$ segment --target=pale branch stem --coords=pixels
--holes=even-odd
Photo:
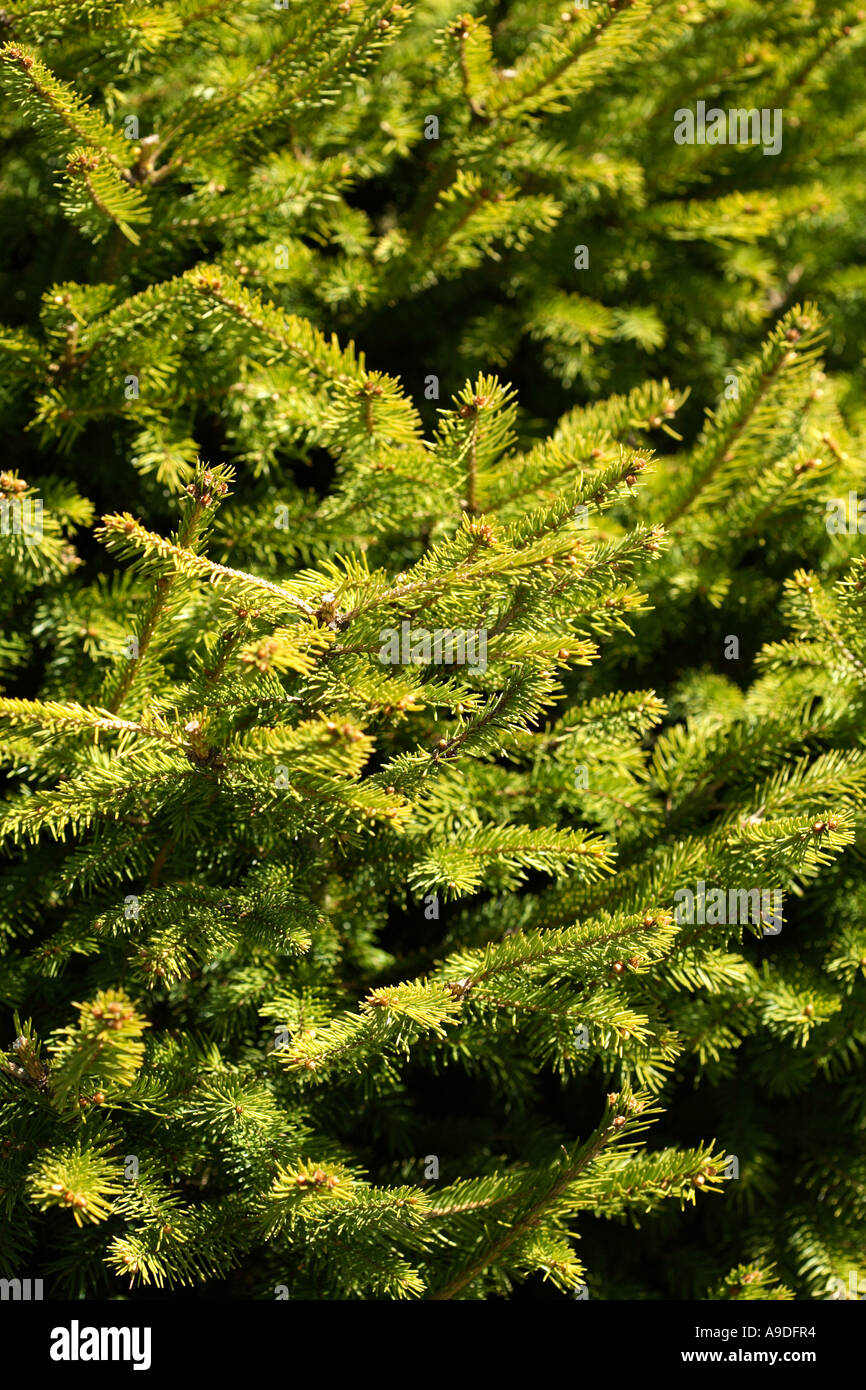
[[[693,483],[687,494],[662,522],[666,530],[686,511],[715,475],[719,468],[749,425],[759,406],[764,401],[777,377],[786,363],[788,352],[782,350],[778,361],[773,368],[763,374],[754,398],[729,435],[725,436],[721,439],[709,465]]]
[[[478,480],[477,471],[478,418],[476,414],[472,422],[467,455],[467,510],[470,515],[475,515],[478,511],[477,488]]]
[[[567,1165],[561,1175],[525,1214],[511,1225],[504,1235],[463,1271],[451,1279],[438,1291],[429,1295],[430,1301],[444,1301],[452,1298],[482,1273],[512,1246],[516,1240],[528,1233],[541,1220],[546,1209],[595,1159],[604,1148],[612,1131],[610,1124],[598,1134],[572,1163]]]
[[[107,707],[115,715],[121,707],[133,684],[169,599],[177,576],[162,575],[156,581],[156,590],[145,615],[138,641],[138,656],[129,659],[114,696]],[[204,511],[203,503],[197,499],[179,537],[181,547],[187,546],[194,536]]]

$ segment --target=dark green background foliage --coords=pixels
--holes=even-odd
[[[743,0],[395,4],[392,0],[166,0],[10,0],[0,12],[0,417],[5,445],[0,500],[45,499],[42,541],[0,535],[0,668],[7,855],[0,892],[2,1274],[44,1276],[55,1293],[150,1297],[167,1290],[248,1298],[516,1297],[687,1298],[826,1298],[864,1276],[866,949],[862,871],[866,673],[863,540],[827,527],[827,504],[863,487],[866,202],[863,65],[866,12],[834,5]],[[383,666],[379,631],[403,623],[488,631],[488,668]],[[674,143],[674,112],[697,103],[783,111],[783,149]],[[675,893],[704,880],[709,887],[781,889],[784,928],[675,922]]]

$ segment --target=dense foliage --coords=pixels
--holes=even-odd
[[[1,420],[0,571],[4,868],[0,882],[0,1276],[43,1276],[54,1294],[149,1297],[180,1287],[241,1298],[826,1298],[858,1288],[863,1263],[866,998],[863,850],[866,559],[856,519],[862,468],[866,97],[860,80],[866,13],[814,3],[502,0],[464,13],[450,0],[149,1],[8,0],[0,14]],[[676,112],[698,103],[782,114],[781,147],[675,141]]]

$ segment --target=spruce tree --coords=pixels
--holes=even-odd
[[[182,1288],[243,1299],[486,1299],[512,1295],[733,1300],[840,1297],[866,1277],[862,1248],[866,937],[861,926],[865,562],[850,502],[862,475],[861,85],[864,15],[810,3],[502,3],[464,14],[446,1],[292,0],[292,4],[11,0],[0,14],[5,251],[0,409],[11,450],[1,480],[3,806],[0,1276],[39,1270],[57,1296],[150,1298]],[[699,100],[784,113],[781,150],[674,142],[675,110]]]

